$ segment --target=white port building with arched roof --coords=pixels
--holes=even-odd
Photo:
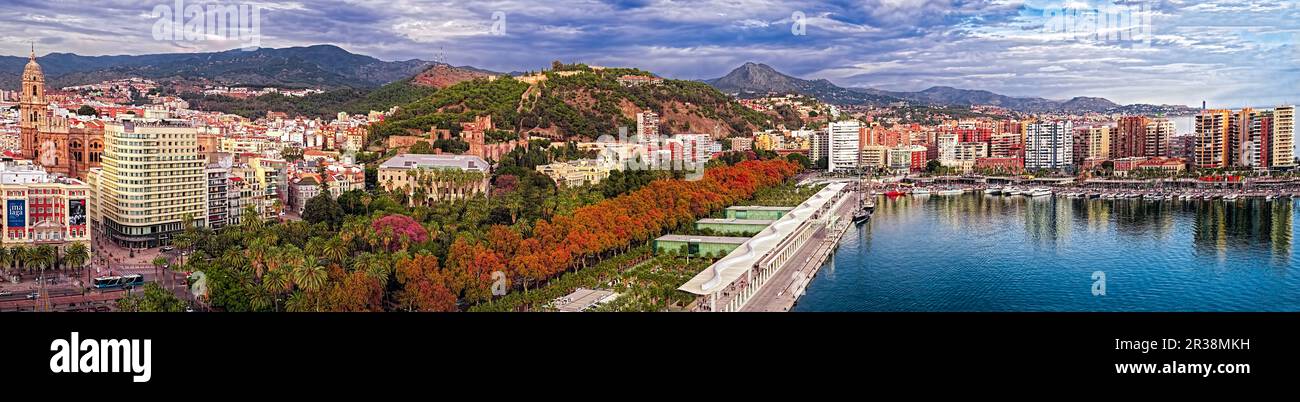
[[[754,294],[758,292],[789,260],[824,229],[836,225],[841,217],[833,212],[839,210],[844,203],[854,199],[849,183],[834,183],[827,186],[718,261],[677,289],[705,297],[704,302],[698,304],[695,311],[740,311]]]

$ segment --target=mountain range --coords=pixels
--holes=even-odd
[[[140,55],[84,56],[66,53],[53,53],[36,58],[45,73],[48,86],[55,87],[89,84],[112,79],[135,77],[155,79],[204,79],[227,85],[340,88],[372,88],[414,76],[439,63],[424,60],[384,61],[368,56],[355,54],[333,45],[317,45],[308,47],[260,48],[252,51],[234,50],[204,53],[177,53]],[[22,69],[28,61],[26,57],[0,56],[0,88],[15,89],[20,82]]]
[[[703,81],[721,90],[741,96],[753,96],[774,93],[795,93],[814,97],[828,103],[846,105],[881,105],[897,102],[904,102],[934,106],[958,106],[987,105],[1003,107],[1011,110],[1034,113],[1051,112],[1097,112],[1124,113],[1153,110],[1169,114],[1192,113],[1194,109],[1179,105],[1120,105],[1104,98],[1090,97],[1077,97],[1062,101],[1033,97],[1013,97],[982,90],[974,90],[937,86],[918,92],[890,91],[871,88],[847,88],[838,86],[826,79],[808,80],[784,74],[765,64],[748,62],[724,76]]]
[[[743,97],[773,93],[796,93],[815,97],[824,102],[835,104],[883,104],[902,100],[892,95],[861,91],[840,87],[825,79],[813,80],[806,80],[786,75],[764,64],[748,62],[720,78],[704,80],[704,82],[722,91],[736,94]]]
[[[46,75],[48,85],[55,88],[101,82],[105,80],[134,77],[167,80],[206,81],[223,85],[372,89],[390,83],[407,80],[413,85],[441,88],[469,79],[502,74],[468,66],[456,66],[425,60],[384,61],[368,56],[352,53],[333,45],[315,45],[306,47],[264,48],[247,51],[237,49],[219,52],[100,56],[84,56],[67,53],[52,53],[38,58]],[[897,102],[933,106],[994,105],[1022,112],[1091,112],[1191,114],[1195,109],[1174,105],[1119,105],[1105,98],[1077,97],[1067,100],[1052,100],[1034,97],[1013,97],[986,91],[937,86],[919,92],[891,91],[872,88],[841,87],[826,79],[808,80],[787,75],[765,64],[749,62],[718,78],[702,81],[722,91],[744,97],[778,93],[796,93],[814,97],[828,103],[844,105],[883,105]],[[0,56],[0,89],[17,89],[27,57]]]

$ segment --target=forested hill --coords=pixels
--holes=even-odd
[[[260,118],[266,116],[268,111],[285,112],[292,116],[301,115],[311,117],[331,118],[339,112],[347,112],[351,114],[364,114],[370,111],[385,111],[393,106],[406,104],[432,95],[437,89],[412,84],[409,80],[402,80],[373,89],[342,88],[302,97],[292,97],[273,93],[247,99],[240,99],[217,95],[206,95],[195,93],[180,94],[195,110],[214,111],[235,114],[250,118]]]
[[[635,69],[613,68],[596,69],[580,65],[565,65],[542,73],[519,77],[481,78],[452,85],[418,101],[402,106],[399,112],[375,128],[371,143],[382,141],[389,136],[407,133],[410,129],[426,131],[433,127],[459,130],[459,123],[472,121],[475,116],[490,114],[498,129],[561,140],[593,139],[605,134],[617,136],[619,127],[627,127],[629,134],[635,131],[637,113],[648,110],[659,114],[662,134],[697,133],[711,134],[718,138],[746,133],[769,124],[770,117],[742,106],[732,98],[701,82],[664,79],[660,82],[637,85],[623,85],[618,78],[628,75],[652,77],[650,73]]]

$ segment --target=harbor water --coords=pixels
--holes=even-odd
[[[1187,201],[1100,200],[968,194],[957,196],[927,196],[879,197],[872,220],[846,233],[836,252],[792,311],[1300,311],[1300,262],[1295,254],[1293,236],[1299,210],[1292,200]]]

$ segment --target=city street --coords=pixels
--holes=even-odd
[[[99,234],[93,234],[92,237],[94,242],[93,249],[95,253],[97,261],[109,263],[115,266],[120,264],[141,265],[150,265],[153,259],[162,253],[161,248],[145,249],[137,249],[133,256],[131,250],[101,238]]]
[[[112,310],[117,299],[129,294],[125,289],[80,289],[76,280],[60,276],[54,284],[47,286],[46,291],[50,300],[51,310],[56,311],[80,310],[87,307],[102,306]],[[39,285],[34,279],[17,284],[7,283],[0,284],[0,312],[9,311],[35,311],[40,304],[40,300],[28,296],[39,292]],[[123,266],[114,268],[118,275],[131,274],[141,274],[146,283],[155,282],[164,277],[157,274],[153,266]],[[172,291],[177,297],[186,300],[190,299],[186,285],[186,278],[184,273],[167,271],[173,276],[165,283],[174,285]],[[130,292],[139,292],[142,286],[138,286]]]
[[[50,304],[51,310],[60,311],[112,309],[118,298],[126,296],[128,292],[121,289],[100,290],[91,288],[90,282],[97,277],[141,274],[145,282],[157,282],[172,285],[172,290],[179,298],[190,299],[186,286],[186,273],[167,271],[160,274],[159,269],[152,264],[153,259],[160,255],[166,257],[170,264],[175,264],[180,252],[174,250],[163,252],[160,248],[135,250],[133,257],[131,250],[93,236],[94,242],[92,258],[84,271],[46,272],[47,282],[45,288]],[[23,276],[19,284],[0,280],[0,311],[34,311],[42,304],[38,296],[41,287],[36,275],[28,274]],[[159,279],[169,279],[163,283]],[[163,276],[170,274],[170,278]]]

